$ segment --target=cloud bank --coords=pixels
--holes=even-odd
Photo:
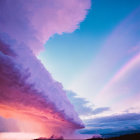
[[[64,32],[73,32],[77,28],[79,23],[84,19],[88,8],[90,8],[90,0],[73,0],[69,1],[63,0],[58,0],[54,1],[50,0],[30,0],[26,1],[22,0],[1,0],[0,3],[0,116],[7,118],[14,118],[17,122],[20,127],[20,130],[32,132],[37,132],[45,136],[58,135],[67,135],[71,133],[76,129],[82,128],[83,124],[79,118],[73,107],[67,98],[63,89],[62,85],[54,80],[53,79],[50,74],[36,57],[35,55],[42,50],[44,44],[52,35],[56,34],[61,34]]]
[[[69,1],[65,0],[39,0],[33,1],[35,0],[29,0],[25,2],[24,0],[16,0],[12,1],[8,0],[1,0],[0,5],[0,24],[1,32],[5,32],[7,33],[13,38],[17,40],[17,42],[22,42],[26,44],[35,52],[37,52],[42,49],[44,43],[53,35],[57,33],[57,34],[61,34],[64,32],[72,32],[76,29],[77,29],[80,22],[84,19],[88,9],[90,8],[90,0],[73,0]]]
[[[85,117],[83,116],[89,117],[87,116],[93,115],[100,114],[106,111],[108,111],[111,109],[108,107],[100,107],[96,108],[94,105],[90,105],[89,106],[90,102],[84,98],[78,97],[77,94],[72,91],[67,90],[66,92],[69,99],[74,106],[75,109],[79,115]]]
[[[139,133],[140,131],[140,114],[138,113],[125,113],[121,114],[115,115],[103,117],[92,119],[87,120],[85,121],[86,125],[86,128],[82,130],[80,130],[80,133],[85,134],[89,134],[98,133],[102,135],[104,137],[114,137],[126,134]]]

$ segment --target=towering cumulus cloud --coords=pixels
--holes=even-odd
[[[70,134],[76,129],[82,128],[83,125],[77,114],[67,98],[63,89],[62,85],[54,80],[53,79],[50,74],[36,57],[36,56],[42,49],[44,44],[52,35],[56,34],[61,34],[64,32],[72,32],[77,28],[79,23],[83,20],[87,12],[90,7],[90,0],[26,0],[1,0],[0,3],[0,116],[4,118],[9,118],[17,120],[20,130],[37,133],[43,136],[49,137],[54,134],[58,136],[62,135],[65,136]]]
[[[30,0],[26,1],[22,0],[13,0],[15,1],[7,0],[1,0],[0,3],[0,28],[1,32],[5,32],[7,33],[19,42],[22,42],[29,45],[30,48],[35,52],[39,51],[43,45],[49,38],[51,36],[54,34],[61,34],[64,32],[73,32],[78,26],[79,22],[83,20],[85,16],[87,11],[86,11],[90,6],[90,0],[69,0],[71,1],[65,0]]]

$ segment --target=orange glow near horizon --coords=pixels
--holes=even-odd
[[[61,118],[57,118],[53,117],[53,114],[52,114],[45,112],[39,112],[39,110],[29,107],[23,107],[23,109],[20,105],[17,109],[17,107],[13,105],[9,106],[2,104],[0,104],[0,116],[4,118],[5,120],[5,121],[9,119],[14,119],[14,124],[13,128],[11,127],[7,124],[6,125],[7,128],[12,128],[8,130],[8,132],[17,132],[15,133],[19,135],[22,134],[36,134],[39,136],[35,138],[42,137],[50,137],[55,134],[55,136],[66,136],[70,135],[67,133],[72,133],[75,128],[71,123],[61,120]],[[6,133],[0,133],[3,135],[0,135],[0,140],[2,139],[3,140],[1,137]],[[14,131],[14,127],[16,127],[19,129],[16,131]],[[8,133],[7,132],[9,138],[9,134],[11,135],[14,133]],[[51,114],[52,116],[50,116]],[[7,140],[6,138],[5,140]]]
[[[32,140],[39,137],[40,136],[34,133],[28,133],[14,132],[6,132],[4,133],[0,133],[0,140]]]

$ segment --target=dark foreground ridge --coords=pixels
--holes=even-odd
[[[140,133],[136,133],[138,134],[130,134],[117,137],[107,138],[96,138],[86,139],[89,140],[140,140]],[[38,139],[33,139],[36,140],[63,140],[63,137],[62,139],[60,138],[56,139],[52,138],[47,139],[45,138],[40,138]],[[78,140],[78,139],[77,138],[77,140]],[[80,140],[80,139],[79,138],[79,140]]]

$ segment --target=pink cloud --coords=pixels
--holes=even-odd
[[[64,32],[72,32],[77,29],[80,22],[84,19],[88,9],[90,8],[90,0],[72,0],[68,1],[64,0],[35,0],[37,1],[31,0],[26,1],[22,0],[2,0],[0,3],[0,29],[1,27],[0,36],[0,116],[7,118],[12,118],[19,122],[19,126],[21,130],[26,131],[30,133],[35,132],[44,134],[40,136],[50,136],[54,134],[64,136],[72,133],[77,129],[83,128],[83,123],[79,118],[73,107],[67,98],[64,90],[62,84],[54,80],[50,74],[44,67],[34,54],[36,54],[42,49],[44,44],[52,35],[57,34],[61,34]]]
[[[9,51],[7,47],[7,53],[4,49],[0,51],[0,109],[0,116],[7,118],[14,118],[21,121],[29,122],[27,126],[30,128],[29,131],[31,131],[30,125],[32,121],[34,125],[31,126],[35,132],[41,133],[45,134],[47,131],[47,136],[54,134],[62,134],[64,135],[75,130],[83,127],[83,125],[77,114],[67,98],[61,84],[53,80],[50,74],[36,58],[30,50],[25,45],[21,45],[13,44],[5,45],[1,40],[1,45],[9,46]],[[14,52],[16,55],[12,56],[10,52]],[[38,127],[33,128],[36,123]]]
[[[56,1],[48,0],[35,0],[37,1],[31,0],[26,1],[22,0],[13,0],[15,1],[7,0],[3,0],[5,1],[1,1],[0,8],[0,24],[1,32],[5,32],[9,34],[12,38],[17,40],[19,42],[24,42],[24,43],[29,45],[31,49],[35,52],[37,52],[43,48],[43,45],[52,35],[57,34],[61,34],[64,32],[72,32],[76,29],[77,29],[80,22],[84,19],[88,9],[90,8],[90,0],[72,0],[68,1],[64,0],[54,0]]]

